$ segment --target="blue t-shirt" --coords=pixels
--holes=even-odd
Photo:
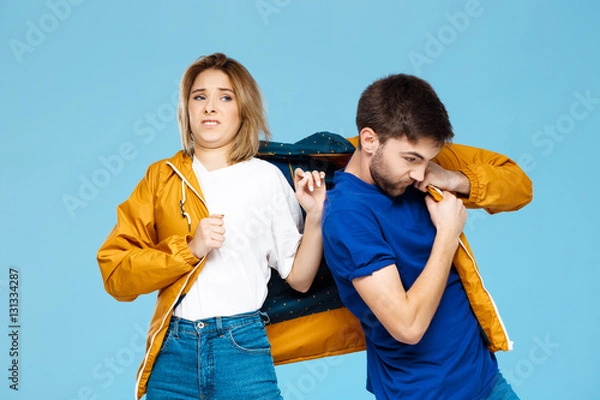
[[[387,196],[376,187],[365,182],[351,174],[339,171],[335,175],[333,189],[328,192],[323,219],[324,248],[326,260],[332,272],[344,305],[360,320],[366,337],[367,355],[367,388],[379,399],[484,399],[491,392],[498,367],[494,354],[488,350],[479,325],[470,307],[464,288],[454,267],[450,271],[449,279],[439,306],[427,331],[418,344],[410,345],[399,342],[393,338],[366,305],[353,286],[352,279],[370,275],[376,271],[392,264],[396,265],[405,290],[409,290],[424,268],[429,258],[436,232],[424,201],[425,194],[410,186],[402,196],[394,198]]]

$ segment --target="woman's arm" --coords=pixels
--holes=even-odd
[[[323,252],[323,243],[321,229],[321,221],[324,201],[326,195],[325,180],[325,176],[324,172],[313,171],[312,173],[303,171],[299,168],[294,171],[294,182],[296,193],[296,197],[306,212],[304,231],[303,237],[295,256],[291,271],[285,280],[296,290],[302,292],[306,292],[311,286],[318,269],[320,265]]]
[[[117,208],[117,223],[97,254],[97,258],[106,291],[120,301],[133,301],[138,295],[148,293],[166,287],[194,268],[201,260],[194,256],[187,245],[191,237],[174,235],[158,242],[154,218],[155,212],[155,196],[158,171],[151,167],[128,199]]]

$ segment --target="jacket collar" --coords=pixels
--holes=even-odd
[[[178,175],[183,179],[184,179],[189,186],[194,191],[202,198],[202,191],[196,175],[193,170],[192,165],[193,158],[189,155],[185,154],[183,150],[179,150],[172,158],[166,160],[167,165]]]

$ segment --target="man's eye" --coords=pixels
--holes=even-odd
[[[405,160],[409,162],[410,163],[412,163],[416,161],[416,158],[409,157],[405,157]]]

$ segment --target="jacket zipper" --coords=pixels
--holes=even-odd
[[[156,335],[162,330],[169,315],[168,312],[163,318],[160,327],[157,329],[152,338],[145,354],[143,363],[136,380],[135,397],[137,399],[142,376],[145,369],[150,351],[155,341]],[[166,162],[182,180],[197,196],[207,209],[208,211],[208,206],[204,200],[185,177],[171,162]],[[205,257],[202,257],[193,270],[189,272],[184,283],[181,287],[174,303],[169,307],[171,313],[178,300],[188,283],[190,278],[201,264]],[[188,220],[188,231],[191,231],[191,225],[189,217]],[[184,211],[182,201],[180,201],[180,206],[182,209],[182,215]]]

